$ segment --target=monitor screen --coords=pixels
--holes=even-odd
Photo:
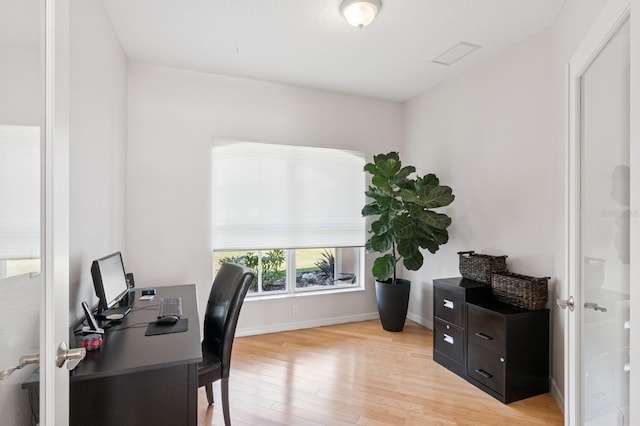
[[[117,252],[97,260],[93,261],[91,269],[96,295],[100,299],[99,306],[100,310],[106,310],[112,308],[128,291],[128,285],[126,281],[125,273],[121,253]]]

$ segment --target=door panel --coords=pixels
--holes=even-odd
[[[570,136],[569,177],[569,295],[575,298],[575,312],[569,312],[568,345],[565,355],[565,369],[567,373],[565,419],[569,425],[629,425],[629,376],[630,272],[633,258],[630,248],[631,207],[630,194],[635,185],[631,178],[634,165],[630,158],[630,0],[611,0],[605,7],[572,58],[569,67],[570,98],[569,127]]]
[[[36,423],[32,413],[38,411],[38,398],[30,402],[27,391],[22,388],[22,383],[37,376],[38,363],[11,370],[19,366],[21,355],[40,353],[40,307],[44,285],[43,276],[40,272],[40,257],[42,241],[41,225],[41,149],[42,145],[44,96],[42,91],[44,72],[42,66],[44,55],[42,18],[44,3],[39,0],[0,0],[0,108],[0,222],[0,328],[0,369],[5,377],[0,383],[0,398],[2,409],[2,423],[10,426]]]
[[[68,371],[57,367],[58,344],[68,338],[68,125],[68,30],[69,0],[0,0],[0,127],[0,154],[12,167],[0,165],[0,274],[0,400],[3,425],[12,426],[38,423],[42,425],[68,424]],[[23,386],[26,382],[35,384],[29,393]]]
[[[580,77],[580,112],[581,116],[580,147],[580,241],[579,252],[582,259],[581,283],[582,319],[581,375],[583,379],[581,411],[583,423],[587,425],[605,424],[609,425],[628,424],[629,401],[628,397],[629,379],[623,368],[628,361],[629,335],[623,324],[629,320],[628,312],[630,259],[629,238],[630,169],[629,156],[629,18],[626,19]]]

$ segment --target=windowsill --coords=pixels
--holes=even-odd
[[[263,294],[259,296],[251,296],[247,295],[244,300],[245,303],[255,301],[279,299],[293,298],[313,296],[328,295],[359,292],[365,291],[365,287],[353,287],[351,288],[344,288],[328,290],[320,290],[316,291],[312,290],[308,291],[302,291],[294,293]]]

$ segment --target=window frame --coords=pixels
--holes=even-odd
[[[264,291],[262,284],[262,259],[264,252],[274,249],[258,249],[254,250],[250,249],[240,250],[217,250],[213,252],[214,266],[214,275],[217,268],[216,253],[222,253],[231,251],[236,252],[256,252],[258,259],[256,279],[258,280],[257,288],[255,292],[248,291],[244,300],[252,299],[256,300],[272,298],[294,297],[345,292],[360,291],[365,289],[364,271],[365,257],[365,248],[361,246],[356,247],[337,247],[333,248],[336,252],[336,258],[343,256],[342,250],[347,249],[353,250],[354,256],[354,272],[356,275],[356,281],[352,284],[338,284],[323,286],[315,286],[311,288],[301,288],[297,287],[296,250],[305,248],[298,248],[284,249],[286,258],[285,263],[285,290]]]

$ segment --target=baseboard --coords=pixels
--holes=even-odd
[[[377,312],[361,314],[337,317],[323,318],[306,321],[300,321],[268,325],[263,327],[252,327],[238,328],[235,335],[239,337],[280,332],[325,326],[378,319],[379,317]]]
[[[562,393],[555,382],[552,377],[550,380],[550,392],[558,405],[561,412],[564,414],[564,397]]]
[[[406,318],[421,325],[431,330],[433,330],[433,322],[432,318],[428,318],[428,319],[418,315],[412,313],[408,313]]]

